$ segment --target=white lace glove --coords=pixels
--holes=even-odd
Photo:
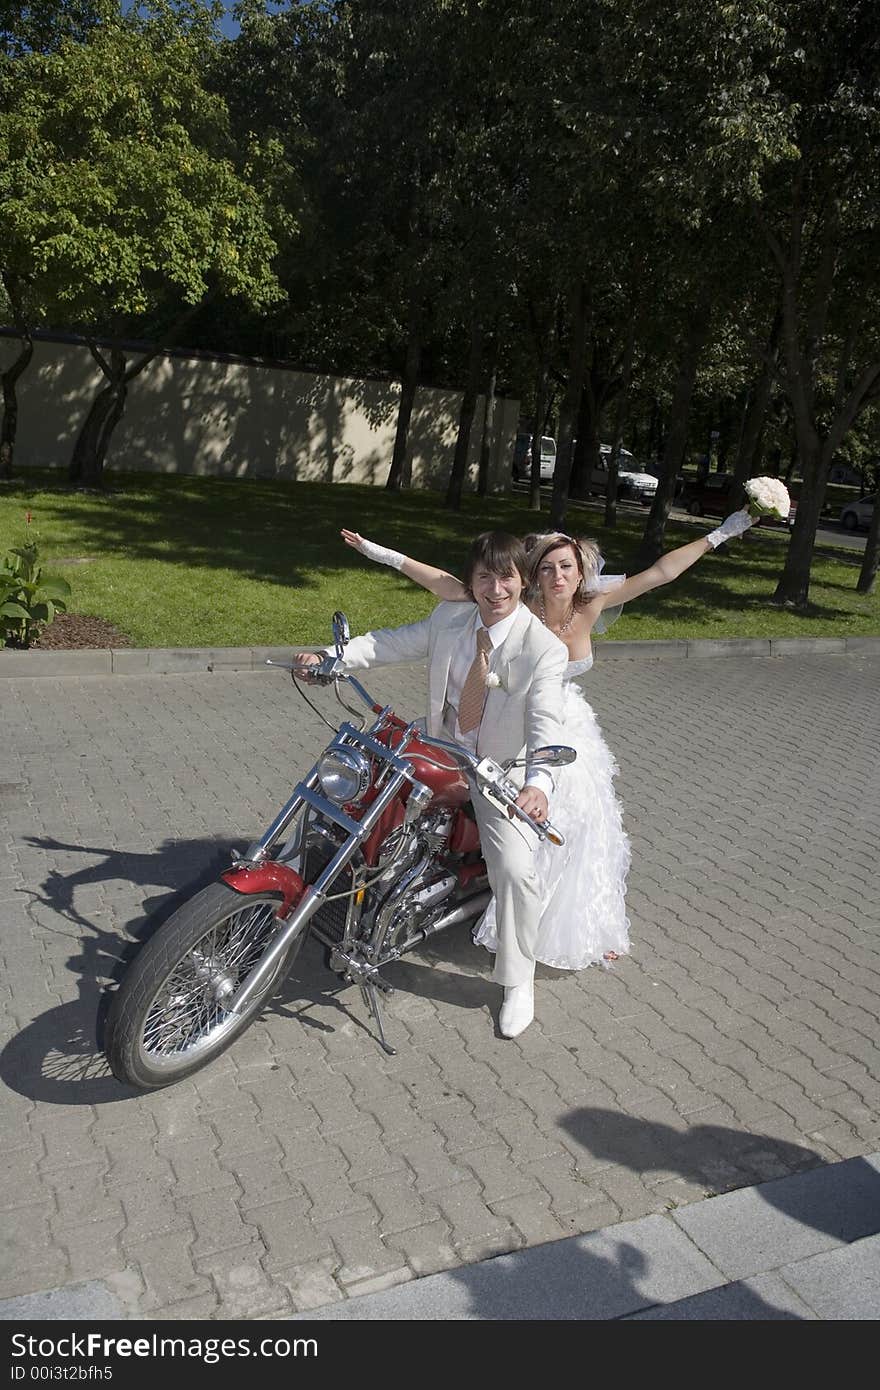
[[[707,535],[706,539],[710,546],[714,549],[726,541],[740,536],[753,525],[755,520],[745,508],[732,514],[725,519],[721,526]]]
[[[383,547],[362,537],[357,532],[344,531],[342,533],[348,544],[357,550],[367,558],[375,563],[385,565],[399,571],[402,567],[406,557],[401,553],[391,549]]]

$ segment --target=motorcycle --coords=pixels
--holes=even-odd
[[[331,741],[264,833],[213,883],[184,903],[140,949],[114,996],[107,1017],[105,1051],[115,1077],[142,1090],[158,1089],[183,1079],[208,1064],[245,1032],[288,974],[309,932],[327,947],[329,967],[345,981],[359,986],[385,1053],[395,1054],[385,1035],[379,997],[393,992],[380,971],[439,932],[478,918],[490,902],[491,892],[471,803],[473,795],[485,796],[541,839],[562,846],[564,837],[549,821],[535,822],[515,804],[519,789],[507,774],[522,761],[501,765],[448,740],[436,739],[377,703],[341,662],[350,632],[344,613],[333,616],[334,652],[316,665],[268,662],[291,673],[295,688],[333,733]],[[333,686],[339,705],[359,723],[331,724],[305,693],[304,685]],[[576,750],[559,745],[536,750],[529,764],[558,767],[575,759]],[[364,716],[341,697],[347,686],[367,708]]]

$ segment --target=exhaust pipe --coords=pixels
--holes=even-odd
[[[422,928],[414,940],[422,941],[447,928],[471,920],[484,912],[491,901],[493,896],[491,890],[487,890],[470,898],[439,918],[430,926]]]

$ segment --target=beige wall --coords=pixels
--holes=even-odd
[[[393,448],[399,385],[391,383],[322,376],[240,362],[165,355],[155,358],[130,385],[124,415],[113,434],[107,460],[108,468],[377,484],[385,484]],[[17,466],[67,466],[76,436],[102,377],[86,347],[41,340],[36,344],[33,362],[18,382],[19,420],[15,459]],[[418,389],[409,436],[415,486],[444,487],[453,461],[460,393],[422,388]],[[490,487],[496,492],[510,486],[510,464],[519,411],[516,400],[497,400],[495,446],[490,467]],[[474,487],[482,433],[484,402],[480,397],[471,436],[470,483]],[[18,340],[0,337],[0,364],[6,365],[18,352]]]

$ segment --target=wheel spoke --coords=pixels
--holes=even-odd
[[[277,928],[276,903],[262,901],[246,904],[210,927],[174,966],[148,1009],[142,1031],[142,1049],[155,1062],[171,1062],[185,1054],[211,1046],[239,1020],[225,1011],[221,1000],[237,987],[263,955]]]

